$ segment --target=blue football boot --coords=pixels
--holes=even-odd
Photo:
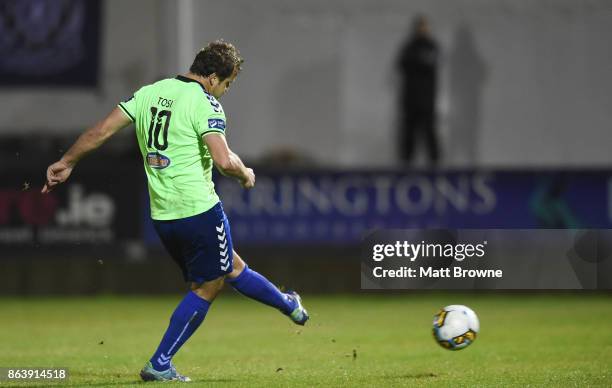
[[[303,307],[301,302],[301,298],[298,293],[294,291],[289,292],[285,294],[287,298],[294,301],[296,305],[293,311],[289,314],[287,314],[293,322],[299,325],[304,325],[309,318],[307,310]]]
[[[143,367],[140,373],[140,377],[145,381],[173,381],[190,382],[191,380],[189,377],[179,374],[176,369],[172,363],[170,363],[170,367],[166,370],[160,372],[154,369],[150,361]]]

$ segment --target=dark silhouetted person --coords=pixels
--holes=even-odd
[[[437,73],[439,52],[437,43],[432,38],[428,21],[425,17],[419,16],[415,20],[411,36],[400,52],[397,65],[401,76],[400,107],[399,119],[400,123],[400,154],[402,161],[409,163],[413,160],[416,142],[420,139],[425,141],[429,160],[432,165],[436,165],[440,158],[439,146],[436,131],[435,103],[436,99]]]

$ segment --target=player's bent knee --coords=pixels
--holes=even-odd
[[[201,284],[193,283],[191,285],[191,289],[195,294],[209,302],[213,302],[216,297],[223,287],[224,283],[224,278],[220,277],[211,281],[208,281]]]
[[[246,266],[245,262],[241,259],[239,255],[234,251],[233,252],[233,271],[226,276],[231,279],[235,278],[240,275]]]

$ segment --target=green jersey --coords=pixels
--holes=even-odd
[[[208,94],[200,83],[187,77],[179,76],[173,79],[165,79],[141,88],[129,99],[117,105],[135,124],[137,137],[147,176],[152,218],[156,220],[168,220],[189,217],[206,211],[213,207],[219,200],[212,181],[212,158],[202,136],[208,133],[225,133],[226,121],[224,112],[220,104],[212,95]]]

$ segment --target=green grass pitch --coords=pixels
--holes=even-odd
[[[280,313],[226,290],[213,305],[203,325],[175,358],[176,367],[195,381],[191,386],[265,387],[276,386],[368,386],[373,387],[420,386],[612,386],[612,297],[608,295],[582,294],[559,294],[555,295],[426,293],[389,295],[383,293],[345,296],[305,296],[304,301],[311,314],[311,321],[303,328],[294,325]],[[169,386],[165,384],[139,382],[138,372],[157,345],[179,296],[172,297],[12,298],[0,298],[0,367],[69,367],[70,380],[56,386]],[[449,304],[467,304],[478,313],[482,329],[475,343],[466,349],[454,352],[440,348],[431,337],[431,320],[437,309]],[[16,384],[1,381],[0,385],[35,385],[31,382]]]

